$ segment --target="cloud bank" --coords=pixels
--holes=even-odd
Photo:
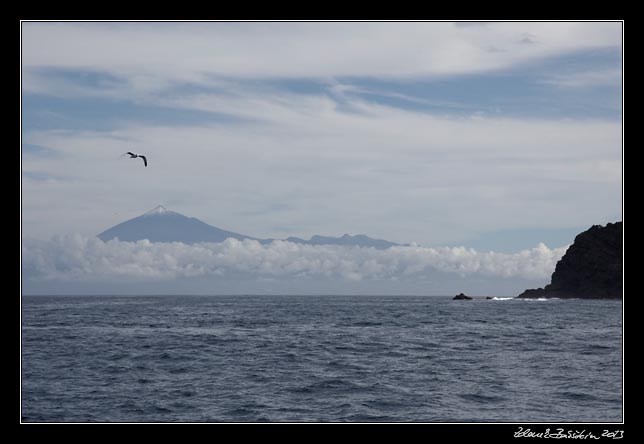
[[[228,239],[221,243],[208,243],[189,245],[181,243],[153,243],[146,240],[131,242],[112,241],[104,242],[97,238],[76,234],[55,237],[48,241],[23,239],[22,252],[22,271],[24,279],[40,281],[102,281],[115,278],[133,281],[162,281],[185,278],[247,276],[283,279],[305,277],[337,279],[352,281],[376,279],[400,280],[422,278],[436,272],[509,278],[541,279],[549,277],[568,247],[552,249],[541,243],[537,247],[511,254],[479,251],[462,247],[443,247],[435,248],[415,246],[395,247],[384,250],[357,247],[304,245],[283,241],[262,245],[258,241]]]

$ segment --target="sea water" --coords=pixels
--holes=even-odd
[[[22,297],[21,359],[21,421],[25,422],[622,422],[623,390],[622,301],[594,300],[529,300],[507,299],[455,301],[448,297],[394,296],[26,296]]]

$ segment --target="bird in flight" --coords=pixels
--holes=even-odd
[[[130,158],[142,158],[144,163],[144,166],[147,167],[147,160],[145,156],[137,154],[131,152],[127,152],[120,157],[122,157],[129,154]]]

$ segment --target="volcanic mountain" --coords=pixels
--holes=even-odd
[[[140,216],[121,223],[97,235],[101,240],[106,241],[116,238],[122,241],[135,241],[147,239],[153,242],[180,242],[189,244],[201,242],[221,242],[228,238],[232,238],[240,240],[247,239],[258,239],[211,226],[195,218],[185,216],[179,213],[168,210],[160,205],[152,210]]]

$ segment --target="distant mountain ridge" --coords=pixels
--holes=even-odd
[[[363,234],[352,236],[348,234],[345,234],[340,237],[334,237],[314,235],[308,240],[295,237],[288,237],[286,241],[305,244],[316,245],[344,245],[370,247],[373,247],[377,249],[385,249],[394,246],[399,246],[403,245],[384,240],[371,238]]]
[[[239,240],[249,239],[258,241],[264,244],[271,242],[275,239],[262,239],[221,229],[210,225],[196,218],[188,217],[159,205],[150,211],[109,228],[98,235],[101,240],[106,241],[117,238],[122,241],[132,242],[145,239],[155,242],[180,242],[189,244],[204,242],[221,243],[228,238],[233,238]],[[353,236],[346,234],[340,237],[321,236],[316,235],[307,240],[295,237],[290,237],[284,240],[295,243],[313,245],[336,245],[370,247],[381,249],[402,245],[382,239],[374,239],[362,234]]]

